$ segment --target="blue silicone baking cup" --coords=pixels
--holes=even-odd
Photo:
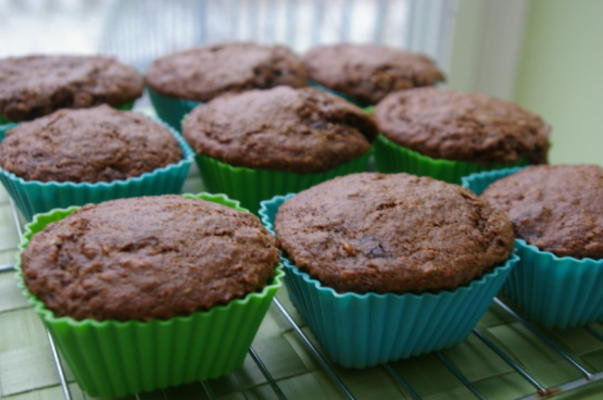
[[[184,157],[178,162],[131,178],[109,182],[84,182],[78,183],[66,182],[26,180],[10,172],[0,168],[0,180],[11,197],[27,221],[31,221],[34,214],[43,213],[53,209],[99,202],[120,198],[166,194],[179,194],[186,179],[191,165],[194,159],[194,153],[182,137],[173,129],[167,127],[172,135],[176,138]],[[4,139],[5,132],[18,124],[4,124],[0,130],[0,141]]]
[[[167,123],[179,132],[182,132],[181,126],[184,116],[197,106],[204,103],[197,101],[177,98],[164,95],[147,86],[147,90],[154,108],[159,118]]]
[[[443,291],[436,294],[380,294],[374,293],[358,294],[350,292],[340,293],[329,287],[324,286],[317,280],[291,263],[285,256],[281,257],[286,272],[285,281],[290,299],[332,360],[347,368],[364,368],[454,346],[466,338],[489,306],[518,259],[514,253],[504,264],[468,284],[453,291]],[[273,225],[276,214],[281,204],[294,194],[278,196],[261,203],[260,216],[267,229],[274,233]]]
[[[524,315],[549,328],[567,328],[585,325],[597,321],[603,321],[603,259],[559,257],[550,252],[543,251],[521,239],[516,239],[516,250],[521,260],[511,273],[503,289],[503,293],[522,310]],[[463,185],[479,195],[492,183],[518,171],[523,168],[510,168],[502,170],[490,171],[473,174],[463,178]]]

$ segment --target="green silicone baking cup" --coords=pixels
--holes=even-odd
[[[261,292],[256,292],[209,310],[166,320],[140,321],[98,321],[90,319],[77,320],[67,317],[58,317],[27,289],[17,259],[16,272],[18,284],[51,334],[62,356],[66,360],[79,386],[91,396],[112,398],[225,375],[241,366],[251,343],[267,310],[281,283],[284,273],[280,264],[276,267],[273,279]],[[26,226],[23,239],[19,247],[23,252],[32,236],[41,231],[49,224],[64,218],[74,212],[78,206],[36,215],[33,222]],[[232,200],[221,194],[216,195],[202,193],[195,195],[183,195],[189,198],[197,198],[222,204],[243,211],[238,202]]]
[[[451,183],[460,184],[462,177],[477,172],[526,165],[529,163],[524,160],[511,164],[504,164],[498,163],[487,165],[483,165],[471,162],[432,158],[397,144],[383,135],[379,135],[375,144],[375,160],[378,171],[388,173],[405,172],[420,176],[428,176]]]
[[[559,257],[550,252],[544,251],[522,239],[516,239],[516,249],[521,261],[511,273],[502,291],[520,308],[524,315],[547,327],[564,328],[582,326],[595,321],[603,321],[603,259]],[[501,170],[481,172],[463,178],[463,185],[479,195],[492,183],[519,171],[522,168],[510,168]]]
[[[131,101],[115,107],[116,109],[123,110],[130,110],[132,109],[134,105],[134,101]],[[2,116],[0,114],[0,130],[6,130],[8,129],[2,126],[2,125],[6,124],[11,123]]]
[[[239,200],[243,206],[257,214],[261,201],[277,195],[300,191],[337,176],[366,171],[371,151],[363,155],[327,171],[317,173],[301,174],[285,171],[269,170],[234,166],[205,155],[197,154],[196,159],[206,189],[211,192],[225,193],[232,198]]]
[[[159,118],[166,122],[175,129],[181,132],[181,124],[184,117],[197,106],[204,103],[197,101],[177,98],[164,95],[147,86],[147,90],[154,108]]]
[[[183,155],[182,159],[178,162],[131,178],[109,182],[83,182],[79,183],[69,182],[46,182],[31,180],[26,180],[10,172],[0,168],[0,180],[13,200],[27,221],[31,220],[34,214],[46,212],[55,208],[63,208],[75,205],[83,205],[89,203],[96,203],[113,199],[148,195],[171,194],[179,194],[186,179],[191,165],[193,161],[194,153],[183,138],[175,130],[166,126],[178,142]],[[0,130],[0,141],[4,139],[4,132],[18,124],[4,124]]]

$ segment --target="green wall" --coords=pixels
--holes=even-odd
[[[550,161],[554,163],[577,163],[588,162],[603,165],[603,0],[530,0],[526,24],[524,41],[515,90],[515,100],[525,107],[538,113],[552,125],[552,140],[553,144]]]

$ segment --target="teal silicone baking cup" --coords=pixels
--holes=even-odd
[[[363,155],[327,171],[317,173],[301,174],[285,171],[280,171],[233,166],[206,155],[197,154],[196,160],[206,189],[211,192],[225,193],[230,197],[239,200],[243,206],[257,213],[261,201],[277,195],[300,191],[337,176],[366,171],[371,151]]]
[[[435,294],[380,294],[374,293],[358,294],[350,292],[339,293],[315,279],[294,265],[285,257],[281,257],[286,273],[285,281],[290,299],[332,360],[345,367],[352,368],[364,368],[453,346],[461,342],[469,335],[500,289],[509,273],[519,259],[514,253],[504,264],[468,284],[453,291],[445,291]],[[294,194],[279,196],[262,202],[260,216],[265,226],[272,231],[275,217],[280,205]]]
[[[34,214],[46,212],[55,208],[63,208],[75,205],[83,205],[89,203],[97,203],[112,199],[149,195],[170,194],[179,194],[186,179],[195,154],[182,137],[172,129],[168,127],[171,133],[177,140],[183,154],[182,160],[176,163],[131,178],[109,182],[83,182],[79,183],[69,182],[46,182],[31,180],[26,180],[10,172],[0,168],[0,180],[15,203],[27,221],[31,220]],[[0,141],[4,139],[4,132],[17,124],[6,124],[7,130],[0,130]]]
[[[514,164],[503,164],[497,163],[489,165],[482,165],[477,163],[444,159],[436,159],[422,154],[397,144],[383,135],[379,135],[375,143],[375,159],[378,171],[388,173],[405,172],[420,176],[428,176],[451,183],[460,184],[462,177],[476,172],[506,168],[514,166],[527,165],[528,161],[522,160]]]
[[[516,239],[516,247],[520,261],[503,287],[503,291],[523,312],[528,317],[547,327],[566,328],[580,326],[597,321],[603,321],[603,259],[559,257],[550,252],[543,251],[521,239]],[[463,185],[479,195],[492,183],[516,172],[522,168],[511,168],[502,170],[478,173],[463,178]]]
[[[154,108],[159,118],[167,123],[181,133],[181,126],[183,118],[198,105],[204,103],[197,101],[176,98],[164,95],[147,86],[147,90]]]
[[[138,321],[98,321],[90,319],[77,320],[67,317],[58,317],[26,288],[18,261],[16,267],[18,284],[51,334],[62,356],[69,366],[80,387],[91,396],[107,398],[118,397],[221,376],[229,373],[241,366],[251,343],[267,310],[281,283],[284,273],[281,266],[277,266],[272,281],[259,292],[250,293],[245,297],[208,310],[166,320]],[[20,249],[25,250],[32,236],[41,231],[50,223],[65,218],[79,207],[72,207],[36,215],[33,222],[27,225]],[[184,195],[190,198],[198,198],[219,203],[243,211],[238,202],[220,194],[216,195],[202,193],[197,195]]]

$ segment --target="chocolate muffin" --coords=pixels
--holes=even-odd
[[[554,253],[558,256],[587,257],[595,259],[603,259],[603,168],[596,165],[585,165],[565,165],[533,166],[495,182],[483,192],[482,197],[495,207],[508,214],[512,222],[516,235],[542,250]]]
[[[119,180],[136,176],[182,160],[182,153],[177,141],[167,128],[149,118],[137,113],[116,110],[106,105],[96,107],[77,110],[64,109],[30,122],[23,123],[8,131],[7,136],[0,144],[0,167],[26,180],[69,182],[95,182]]]
[[[196,108],[186,117],[183,126],[184,136],[196,151],[232,165],[300,173],[312,173],[328,170],[368,152],[377,131],[373,121],[361,109],[335,96],[314,88],[296,89],[282,86],[268,90],[254,90],[218,98]]]
[[[5,58],[0,59],[0,116],[9,121],[17,121],[30,120],[50,113],[61,108],[83,108],[105,103],[116,107],[132,101],[141,96],[143,89],[143,78],[136,70],[110,57],[100,56],[51,55],[34,55],[30,56]]]
[[[261,289],[272,277],[278,258],[275,240],[262,226],[256,216],[215,203],[173,195],[114,200],[96,205],[87,205],[35,235],[21,257],[21,266],[27,288],[58,316],[67,316],[79,320],[87,318],[98,320],[139,320],[164,319],[208,309]]]
[[[534,164],[547,162],[550,127],[538,116],[510,102],[481,94],[447,91],[434,88],[420,88],[391,94],[378,104],[374,114],[381,133],[397,144],[434,158],[474,162],[483,164],[502,163],[513,164],[525,158]]]
[[[444,76],[433,60],[424,55],[375,44],[355,44],[345,43],[339,44],[315,47],[305,54],[303,60],[309,71],[310,79],[330,89],[335,90],[352,97],[367,105],[376,104],[387,95],[395,91],[417,87],[433,85],[444,80]]]
[[[513,250],[513,233],[511,223],[504,213],[495,209],[468,190],[458,186],[429,178],[403,174],[360,173],[336,178],[299,193],[281,206],[276,217],[275,227],[280,244],[294,264],[324,284],[340,292],[416,293],[452,290],[473,280],[505,261]]]
[[[307,72],[302,62],[293,52],[282,46],[271,46],[252,43],[224,43],[195,48],[167,55],[155,60],[147,72],[146,84],[162,95],[185,99],[206,102],[227,92],[239,92],[251,89],[264,89],[282,85],[297,87],[306,86]]]

